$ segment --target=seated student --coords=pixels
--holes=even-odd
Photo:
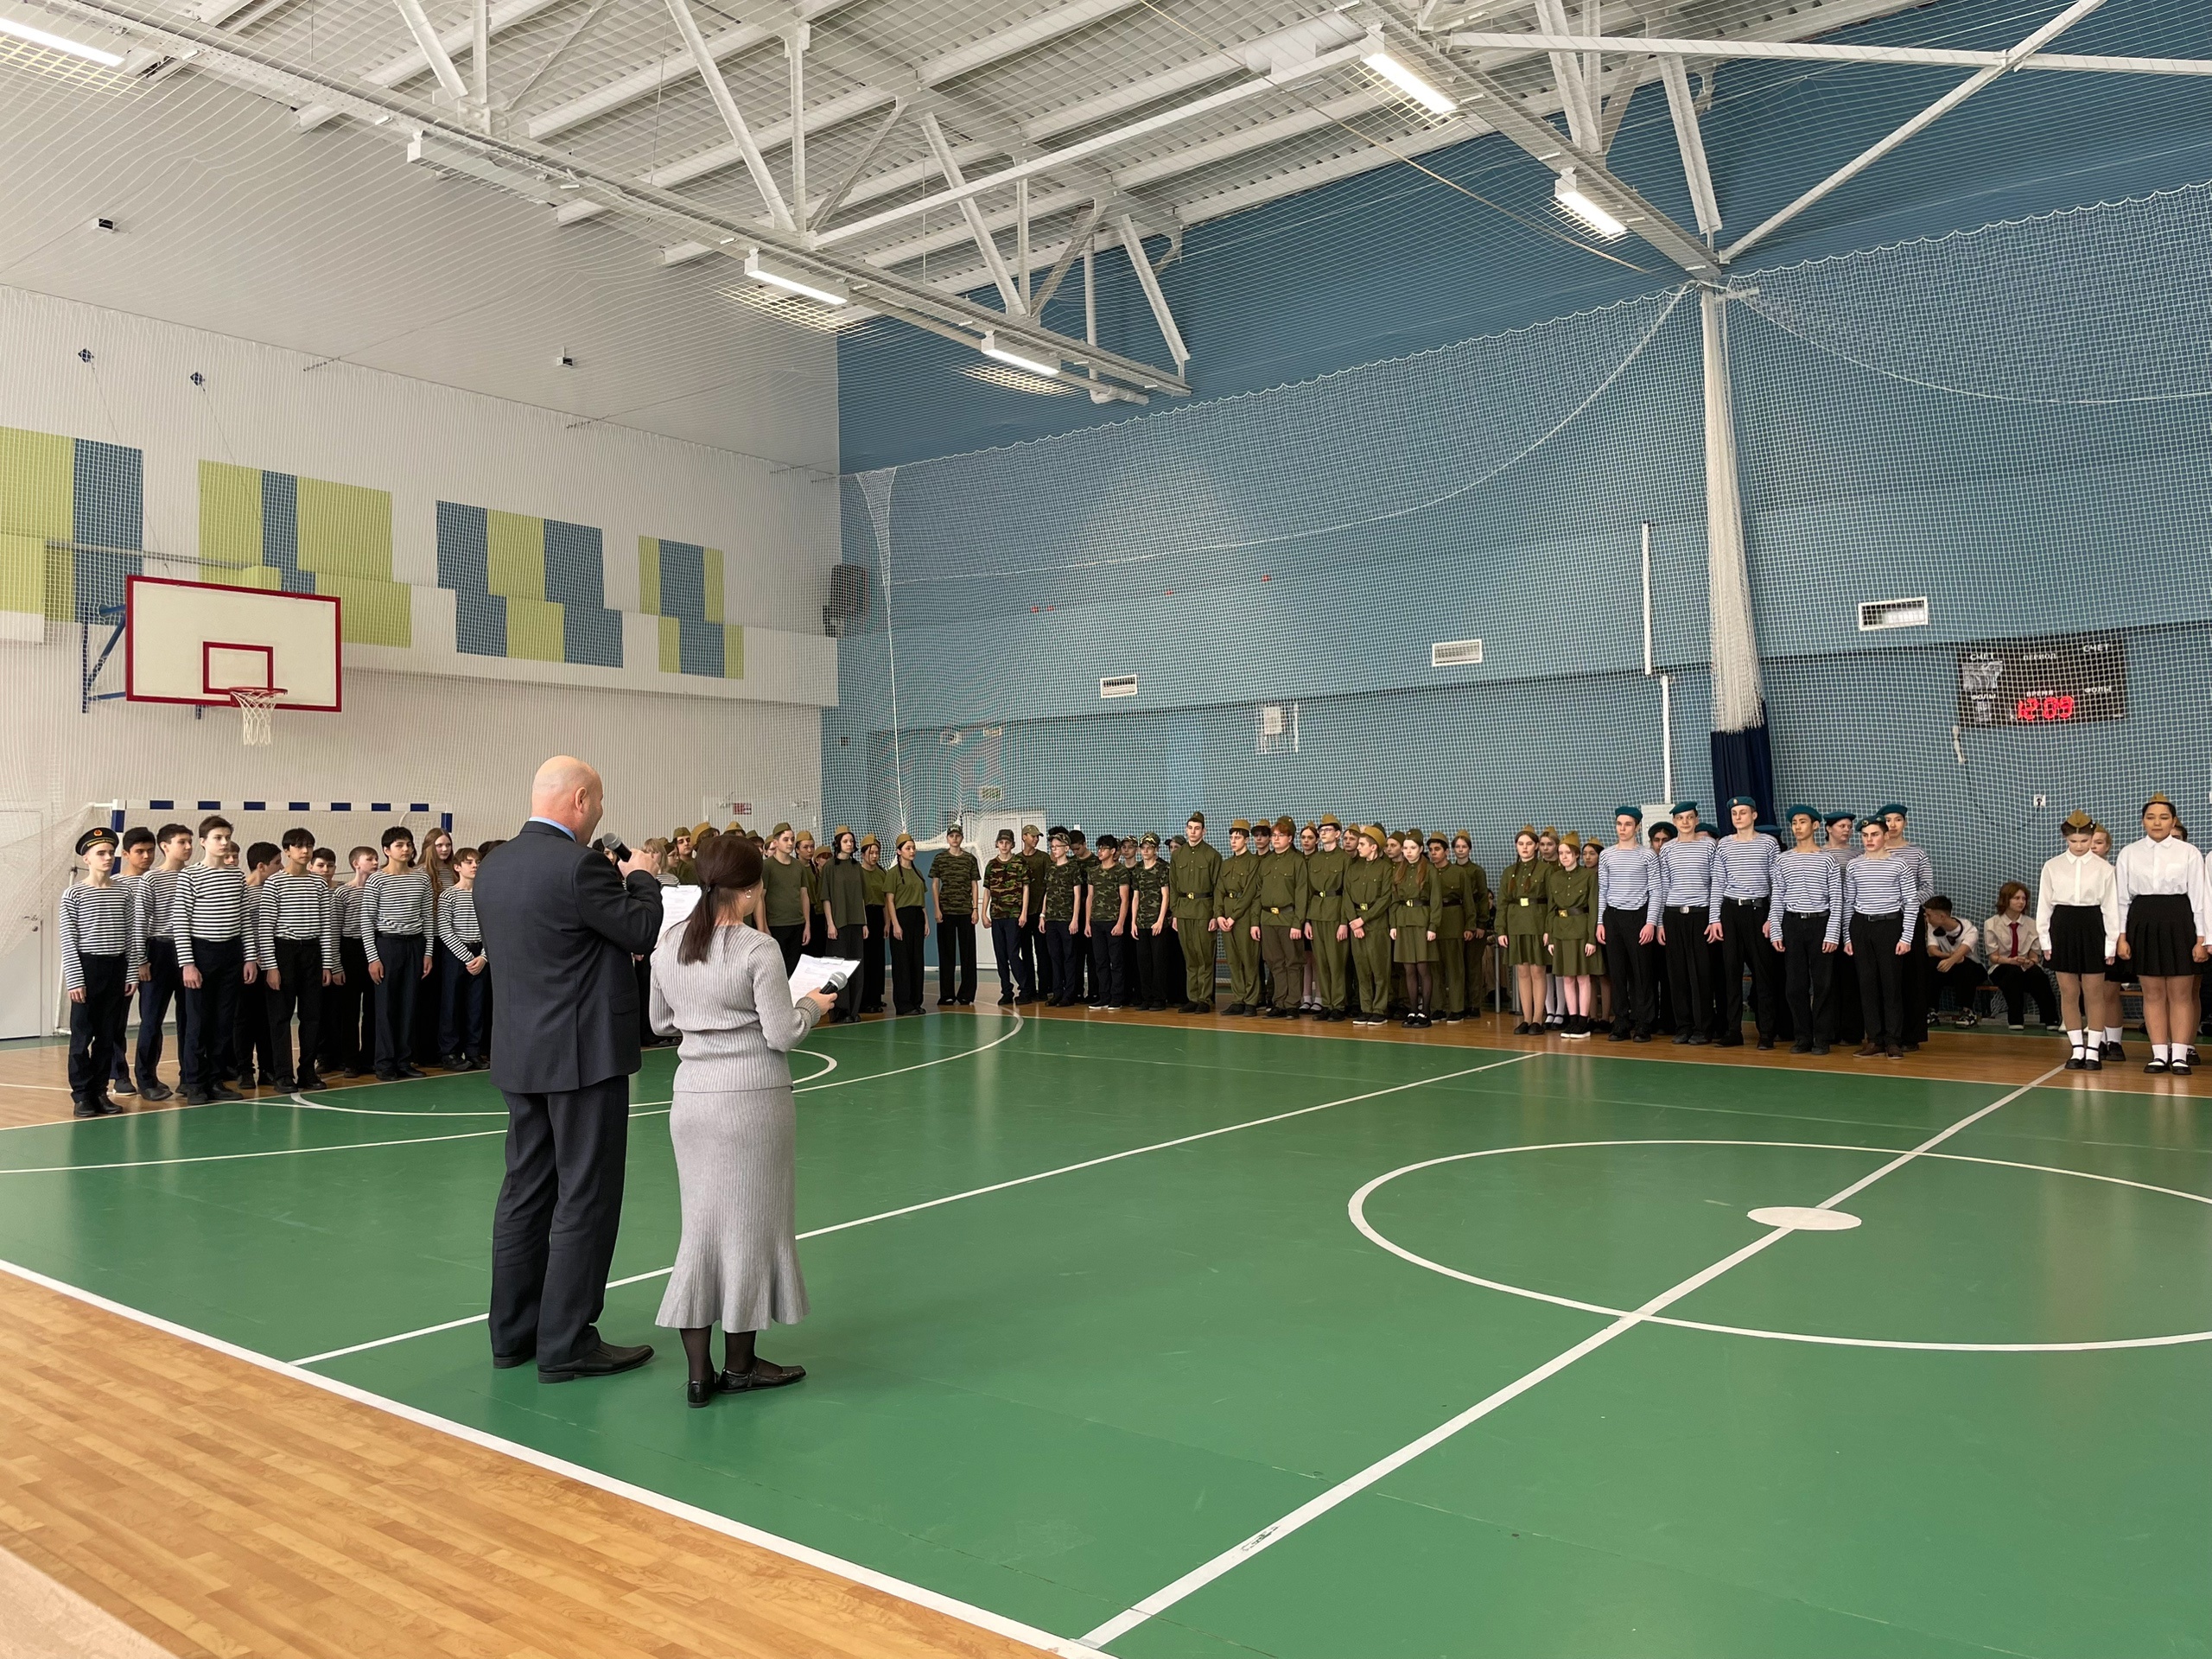
[[[1984,960],[1991,979],[2005,999],[2009,1027],[2015,1031],[2024,1029],[2024,1001],[2032,997],[2046,1030],[2059,1028],[2059,1009],[2050,976],[2045,971],[2037,920],[2030,911],[2031,894],[2024,883],[2008,880],[2000,887],[1996,913],[1988,918],[1981,931]]]
[[[58,910],[64,977],[71,1007],[68,1074],[74,1117],[86,1118],[115,1115],[123,1110],[110,1099],[108,1092],[115,1048],[119,1042],[138,966],[138,934],[132,924],[132,893],[112,877],[118,838],[111,830],[99,828],[86,831],[76,842],[76,854],[85,865],[86,879],[65,890]]]
[[[1955,914],[1948,897],[1938,893],[1927,899],[1924,908],[1928,944],[1926,949],[1932,1014],[1936,1012],[1946,992],[1955,1000],[1961,1027],[1978,1024],[1973,994],[1986,979],[1986,972],[1974,954],[1980,935],[1974,925]]]
[[[480,863],[480,850],[471,846],[457,850],[454,857],[454,883],[440,894],[437,933],[440,947],[448,954],[442,980],[439,1045],[440,1064],[450,1071],[482,1069],[487,1052],[486,1014],[486,964],[473,888]]]

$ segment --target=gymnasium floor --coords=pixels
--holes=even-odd
[[[1399,1040],[1170,1020],[1001,1019],[987,1011],[820,1033],[799,1058],[802,1250],[815,1313],[761,1345],[811,1374],[797,1389],[686,1411],[680,1350],[651,1324],[678,1230],[664,1050],[640,1076],[610,1338],[664,1344],[653,1365],[620,1379],[555,1389],[488,1365],[482,1327],[488,1210],[501,1166],[499,1100],[481,1074],[0,1133],[0,1254],[18,1270],[405,1408],[411,1420],[690,1520],[719,1517],[1020,1639],[1127,1656],[1700,1655],[2200,1655],[2212,1649],[2212,1138],[2197,1083],[2049,1072],[2050,1044],[1946,1033],[1904,1065],[1684,1063],[1684,1050],[1514,1041],[1479,1021]],[[1747,1217],[1764,1206],[1823,1207],[1855,1228],[1767,1227]],[[0,1491],[0,1531],[20,1544],[30,1506]]]

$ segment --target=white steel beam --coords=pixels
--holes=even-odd
[[[397,5],[427,63],[437,79],[440,86],[456,105],[467,101],[467,88],[428,17],[420,0],[396,0]]]
[[[905,111],[904,101],[895,102],[868,141],[851,162],[836,188],[809,211],[807,229],[819,232],[846,200],[856,182]]]
[[[416,50],[402,54],[367,72],[364,79],[378,87],[394,87],[432,68],[430,61],[419,45]],[[493,37],[567,0],[503,0],[490,7],[486,19],[489,35]],[[439,34],[436,37],[449,58],[473,46],[474,17]],[[312,103],[299,109],[296,124],[305,130],[319,127],[334,118],[339,111],[326,103]],[[229,4],[231,0],[219,0],[219,3]]]
[[[1179,375],[1185,370],[1190,354],[1143,247],[1142,239],[1130,215],[1124,213],[1118,217],[1123,243],[1159,328],[1176,363]]]
[[[1362,39],[1365,30],[1345,12],[1331,10],[1182,65],[1147,76],[1026,121],[1021,131],[1031,143],[1042,143],[1062,134],[1108,121],[1128,110],[1147,105],[1231,76],[1262,73]]]
[[[2025,58],[2101,5],[2103,0],[2076,0],[2030,35],[1999,64],[1981,69],[1730,245],[1722,257],[1732,261],[1777,229],[1930,125],[2005,73],[2012,64]]]
[[[1463,30],[1453,33],[1447,42],[1453,49],[1483,51],[1638,51],[1660,56],[1698,60],[1754,60],[2202,77],[2212,75],[2212,59],[2036,53],[2017,60],[2007,51],[1729,38],[1609,36],[1502,31]]]
[[[1075,227],[1041,286],[1036,289],[1032,306],[1033,314],[1041,315],[1067,274],[1077,253],[1087,253],[1098,225],[1106,210],[1106,202],[1096,202]],[[1092,339],[1095,344],[1095,323]]]
[[[1673,55],[1658,60],[1699,232],[1710,238],[1722,226],[1721,219],[1703,144],[1699,117],[1682,59]]]
[[[686,0],[666,0],[667,7],[678,29],[724,123],[738,149],[777,228],[788,231],[796,229],[795,220],[731,93],[717,63],[709,53]]]
[[[1584,79],[1581,63],[1574,54],[1578,48],[1551,49],[1549,56],[1570,137],[1580,147],[1595,149],[1597,122]],[[1536,0],[1536,10],[1547,30],[1557,39],[1569,36],[1562,0]]]
[[[959,195],[958,203],[968,229],[991,275],[1009,315],[1025,315],[1026,308],[995,241],[995,233],[986,223],[972,193]],[[920,116],[920,124],[944,181],[956,190],[964,189],[963,174],[933,111]]]
[[[788,73],[788,124],[790,130],[790,158],[791,196],[803,215],[810,200],[807,183],[805,138],[804,54],[811,39],[808,25],[798,24],[785,33],[785,41]]]
[[[472,99],[480,120],[488,131],[490,120],[489,66],[490,49],[489,0],[471,0]]]
[[[1617,67],[1606,92],[1599,116],[1599,146],[1600,152],[1608,154],[1636,91],[1643,83],[1655,60],[1647,56],[1632,59]]]

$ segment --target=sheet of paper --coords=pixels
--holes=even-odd
[[[842,988],[861,964],[857,961],[802,955],[791,976],[791,991],[794,999],[817,989],[827,988],[834,991]]]
[[[687,921],[699,902],[702,889],[696,886],[678,885],[662,888],[663,935]]]

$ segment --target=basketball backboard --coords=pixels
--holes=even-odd
[[[132,701],[227,707],[237,688],[283,688],[273,706],[296,712],[339,712],[342,706],[342,657],[340,600],[334,596],[295,594],[135,575],[125,584],[126,696]]]

